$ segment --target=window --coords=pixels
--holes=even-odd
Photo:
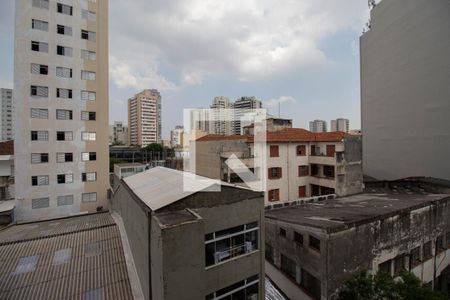
[[[431,240],[423,245],[423,259],[424,261],[430,259],[432,256],[432,247]]]
[[[73,15],[73,7],[71,6],[59,3],[57,3],[57,12],[60,13],[68,15]]]
[[[81,120],[85,120],[94,121],[96,120],[96,112],[94,112],[82,111],[81,114]]]
[[[95,161],[96,159],[96,152],[83,152],[82,155],[82,161]]]
[[[306,146],[304,145],[298,145],[297,148],[297,156],[306,156]]]
[[[15,275],[22,274],[35,271],[39,256],[35,255],[37,256],[31,256],[21,257],[18,262],[15,270],[13,274]]]
[[[48,131],[31,131],[31,140],[34,141],[48,141]]]
[[[84,80],[96,80],[96,74],[95,72],[87,71],[82,71],[81,74],[81,79]]]
[[[88,172],[86,173],[82,173],[82,181],[85,182],[91,182],[96,181],[96,172]]]
[[[280,199],[279,194],[279,189],[272,189],[274,190],[269,190],[268,193],[268,201],[272,202],[277,201],[281,200]]]
[[[96,133],[94,132],[82,132],[82,140],[85,141],[95,141],[96,139]]]
[[[303,245],[303,235],[295,231],[294,232],[294,241],[299,244],[302,245]]]
[[[315,299],[321,299],[321,284],[320,280],[315,277],[304,269],[301,269],[301,280],[302,278],[301,286]]]
[[[72,99],[72,90],[70,89],[61,88],[57,88],[56,93],[57,98],[68,99]]]
[[[47,175],[42,175],[40,176],[32,176],[32,186],[40,186],[49,185],[49,176]]]
[[[58,174],[57,177],[57,182],[58,184],[73,183],[73,174]]]
[[[81,91],[81,99],[84,100],[95,101],[96,99],[96,93],[91,91]]]
[[[40,86],[31,86],[30,88],[30,92],[31,96],[42,97],[48,97],[48,87]]]
[[[58,196],[57,199],[57,204],[58,206],[73,205],[74,199],[73,195],[64,195],[62,196]]]
[[[279,146],[277,145],[271,145],[270,148],[270,157],[279,157]]]
[[[394,260],[394,274],[395,276],[399,276],[401,272],[401,271],[405,269],[404,259],[404,255],[398,255]]]
[[[287,235],[287,233],[285,229],[283,228],[279,228],[279,233],[281,237],[286,237]]]
[[[285,256],[286,255],[281,254],[281,270],[287,275],[295,281],[296,281],[296,265],[295,261],[292,260]]]
[[[303,198],[306,197],[306,186],[299,186],[298,191],[298,196],[299,198]]]
[[[307,165],[303,165],[298,167],[298,176],[300,177],[309,176],[309,166]]]
[[[96,21],[96,13],[94,12],[83,9],[82,9],[81,13],[81,17],[82,19],[92,21]]]
[[[441,235],[436,238],[436,253],[440,253],[445,250],[446,250],[446,248],[444,244],[444,235]]]
[[[33,164],[48,163],[49,161],[49,154],[47,153],[32,153],[31,156],[31,163]]]
[[[57,25],[57,32],[58,34],[72,36],[72,27],[61,25]]]
[[[35,41],[31,41],[31,50],[34,51],[46,53],[48,53],[48,43]]]
[[[66,263],[70,260],[72,252],[72,248],[65,248],[67,249],[63,249],[55,251],[53,256],[52,265],[59,265],[65,263]],[[61,197],[67,197],[65,196],[61,196],[57,198],[59,199]],[[72,198],[73,200],[73,196],[71,196]]]
[[[43,31],[48,31],[48,22],[40,20],[32,19],[32,28],[35,29]]]
[[[46,119],[48,119],[48,109],[36,108],[31,108],[30,113],[31,111],[31,118]]]
[[[72,111],[70,110],[57,109],[56,112],[56,119],[59,120],[72,120]]]
[[[204,298],[207,300],[217,300],[221,299],[225,300],[234,299],[245,299],[250,300],[255,299],[259,299],[259,277],[257,274],[246,279],[233,284],[208,295]]]
[[[73,153],[68,153],[58,152],[57,155],[57,163],[73,162]]]
[[[319,252],[320,252],[321,249],[320,244],[320,240],[316,238],[313,236],[309,235],[309,244],[310,248],[311,248]]]
[[[271,179],[278,179],[282,177],[282,168],[276,167],[272,167],[274,168],[269,168],[268,173],[269,171],[269,175],[268,178]]]
[[[44,75],[48,75],[48,67],[47,65],[35,64],[32,63],[31,66],[31,73],[34,74]]]
[[[83,193],[82,196],[82,202],[85,203],[92,202],[96,202],[97,200],[97,193],[93,192],[95,193]]]
[[[56,67],[56,75],[57,77],[68,78],[72,78],[72,69],[70,68],[60,67]]]
[[[324,175],[325,177],[334,179],[335,177],[335,167],[333,166],[324,165],[323,168]]]
[[[273,263],[274,263],[274,254],[273,247],[266,243],[265,246],[265,259],[270,262]]]
[[[74,56],[73,55],[73,48],[69,47],[62,46],[58,45],[57,48],[57,55],[65,56],[70,57]]]
[[[90,60],[95,61],[96,59],[96,52],[87,50],[83,50],[82,48],[81,53],[81,58],[85,60]]]
[[[319,166],[315,164],[311,164],[311,176],[319,176]]]
[[[81,39],[83,39],[95,42],[96,40],[96,33],[91,31],[83,30],[81,30]]]
[[[73,132],[69,131],[57,131],[57,136],[56,140],[59,141],[72,141],[73,139]]]
[[[49,0],[33,0],[32,2],[32,6],[35,7],[45,9],[49,9]]]
[[[258,250],[258,235],[259,231],[258,222],[246,224],[215,232],[205,235],[205,265],[210,266],[230,259],[234,257]]]
[[[326,145],[326,155],[329,157],[334,157],[335,155],[335,145]]]
[[[411,250],[410,259],[410,270],[421,263],[420,250],[420,246],[417,247]]]

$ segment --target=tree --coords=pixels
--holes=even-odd
[[[395,280],[388,274],[380,272],[375,275],[372,275],[365,272],[360,273],[354,276],[345,282],[338,296],[338,300],[444,300],[448,298],[440,293],[434,291],[429,287],[423,284],[414,274],[404,271],[400,275],[400,280]]]

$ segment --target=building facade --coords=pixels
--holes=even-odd
[[[323,120],[313,120],[315,121],[310,121],[309,126],[309,130],[312,132],[318,133],[319,132],[327,132],[327,122]]]
[[[112,144],[119,145],[128,145],[129,132],[128,127],[129,126],[124,125],[122,121],[114,121],[114,125],[110,125],[110,141]]]
[[[162,128],[161,119],[161,95],[156,89],[146,89],[136,95],[128,100],[128,117],[129,139],[130,145],[138,145],[144,147],[153,143],[161,143],[161,132]]]
[[[242,97],[238,99],[233,103],[233,126],[232,134],[239,135],[243,134],[242,133],[243,122],[242,118],[247,114],[257,109],[261,109],[262,105],[261,101],[256,99],[255,97]]]
[[[112,197],[112,207],[121,217],[126,231],[134,262],[139,267],[137,271],[145,299],[165,300],[192,299],[239,299],[264,300],[264,211],[262,192],[256,192],[223,183],[206,182],[207,178],[199,178],[203,182],[195,182],[192,177],[183,178],[183,172],[160,167],[156,168],[123,179]],[[185,186],[197,189],[184,189]]]
[[[183,140],[184,128],[185,127],[177,125],[179,126],[175,126],[174,130],[171,131],[171,135],[170,146],[173,148],[178,148],[183,147],[184,143]]]
[[[0,138],[2,141],[7,140],[14,140],[14,107],[13,102],[12,89],[7,89],[1,88],[0,91],[1,100],[0,123],[1,127],[0,132],[1,136]]]
[[[210,116],[209,122],[210,126],[209,127],[209,133],[218,134],[229,135],[233,134],[233,116],[232,111],[233,103],[229,101],[228,97],[221,96],[213,98],[213,102],[210,107],[209,118]]]
[[[332,133],[333,132],[339,131],[348,133],[349,131],[349,120],[347,119],[339,118],[335,120],[331,120],[330,125]]]
[[[450,179],[450,159],[440,159],[447,156],[450,151],[450,118],[448,118],[450,93],[450,86],[446,78],[450,78],[450,39],[444,37],[450,36],[450,7],[447,0],[428,1],[420,0],[383,0],[371,10],[371,20],[370,29],[360,37],[361,75],[361,114],[364,153],[363,157],[364,173],[374,178],[391,180],[404,178],[410,176],[425,176]]]
[[[86,1],[74,1],[20,0],[16,2],[14,83],[15,123],[16,136],[15,143],[15,173],[17,220],[43,219],[83,212],[92,212],[107,206],[107,190],[109,186],[108,167],[108,6],[108,0]]]

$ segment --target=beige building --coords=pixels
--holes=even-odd
[[[108,0],[78,1],[19,0],[14,3],[16,8],[15,27],[15,51],[14,102],[16,106],[15,172],[17,220],[44,219],[53,217],[95,211],[107,205],[108,173]]]
[[[209,135],[196,140],[196,151],[195,172],[202,176],[219,179],[230,183],[244,184],[241,179],[226,163],[233,153],[258,177],[265,179],[265,201],[267,205],[273,202],[286,202],[332,194],[342,196],[361,192],[363,187],[361,160],[361,138],[357,136],[349,136],[342,132],[314,133],[298,128],[288,128],[273,132],[267,132],[265,144],[253,142],[253,136],[241,135],[231,136]],[[255,167],[254,157],[258,158],[259,153],[267,153],[265,170]],[[194,166],[190,166],[192,171]]]
[[[136,95],[128,100],[128,117],[129,139],[130,145],[139,145],[144,147],[149,144],[161,142],[161,97],[159,92],[154,89],[146,89]]]

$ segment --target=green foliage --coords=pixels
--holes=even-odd
[[[153,143],[148,145],[147,146],[142,148],[141,151],[145,152],[162,153],[164,149],[162,145],[157,143]]]
[[[125,163],[126,161],[120,159],[115,157],[110,157],[109,167],[110,171],[110,172],[114,172],[114,164]]]
[[[448,298],[440,293],[434,291],[429,287],[423,284],[414,274],[405,271],[402,272],[399,280],[395,280],[388,274],[380,272],[375,275],[371,275],[365,272],[356,275],[345,282],[342,289],[339,294],[338,299],[341,300],[444,300]]]

